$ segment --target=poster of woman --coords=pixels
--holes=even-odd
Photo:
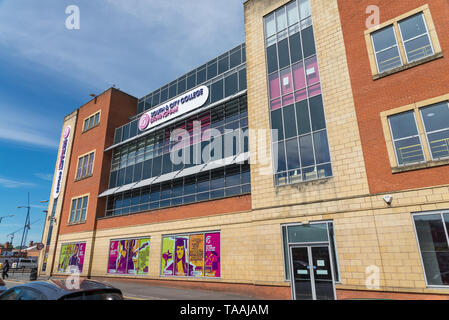
[[[174,249],[174,258],[172,262],[164,269],[164,275],[187,276],[192,276],[192,272],[195,270],[195,266],[189,264],[188,255],[188,247],[189,241],[188,237],[176,237]]]
[[[210,277],[220,277],[220,233],[209,233],[205,235],[205,276]]]

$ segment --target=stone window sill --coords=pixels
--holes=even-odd
[[[79,222],[68,223],[67,226],[72,226],[84,224],[86,223],[86,220]]]
[[[429,161],[424,163],[420,163],[403,166],[393,167],[391,168],[393,174],[410,171],[423,169],[441,166],[449,164],[449,159],[441,159],[443,160],[439,160]]]
[[[424,58],[420,60],[405,64],[405,65],[392,69],[382,73],[373,75],[373,80],[377,80],[388,76],[397,73],[414,67],[434,60],[438,59],[443,57],[443,52],[438,52],[440,53],[435,53],[434,55]]]
[[[89,174],[91,175],[88,175],[84,177],[79,178],[74,180],[76,182],[84,180],[89,178],[93,176],[93,174]]]

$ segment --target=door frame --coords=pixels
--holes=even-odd
[[[331,247],[329,242],[309,242],[307,243],[297,243],[289,245],[289,251],[290,277],[291,291],[292,296],[292,300],[296,300],[296,293],[295,286],[293,262],[292,253],[292,249],[297,248],[307,248],[309,266],[309,270],[313,270],[313,260],[311,247],[328,247],[330,265],[331,267],[331,271],[332,283],[334,295],[334,300],[338,300],[337,299],[335,284],[335,273],[333,263],[333,259]],[[314,272],[310,272],[310,277],[312,293],[312,300],[316,300],[315,277]]]

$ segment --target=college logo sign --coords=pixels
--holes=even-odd
[[[209,96],[209,90],[207,86],[200,86],[200,87],[190,91],[168,102],[161,106],[151,110],[141,116],[138,125],[140,131],[144,131],[168,121],[181,115],[189,112],[205,104]]]
[[[60,192],[64,167],[67,150],[68,143],[70,135],[71,130],[71,126],[67,126],[64,130],[63,135],[63,139],[60,151],[58,167],[57,168],[56,180],[53,193],[54,199],[58,198]]]

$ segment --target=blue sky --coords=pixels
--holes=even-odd
[[[13,218],[5,218],[0,225],[0,243],[5,243],[8,234],[22,228],[26,217],[26,209],[16,209],[27,202],[27,192],[30,192],[31,212],[31,227],[27,241],[41,241],[46,205],[39,202],[49,199],[63,117],[91,99],[89,93],[99,94],[113,85],[130,94],[140,98],[181,75],[236,46],[244,41],[243,9],[242,0],[82,0],[0,0],[0,217],[13,214]],[[64,26],[68,16],[65,12],[68,5],[77,5],[80,10],[80,30],[69,30]],[[20,245],[22,231],[15,233],[14,245]]]

